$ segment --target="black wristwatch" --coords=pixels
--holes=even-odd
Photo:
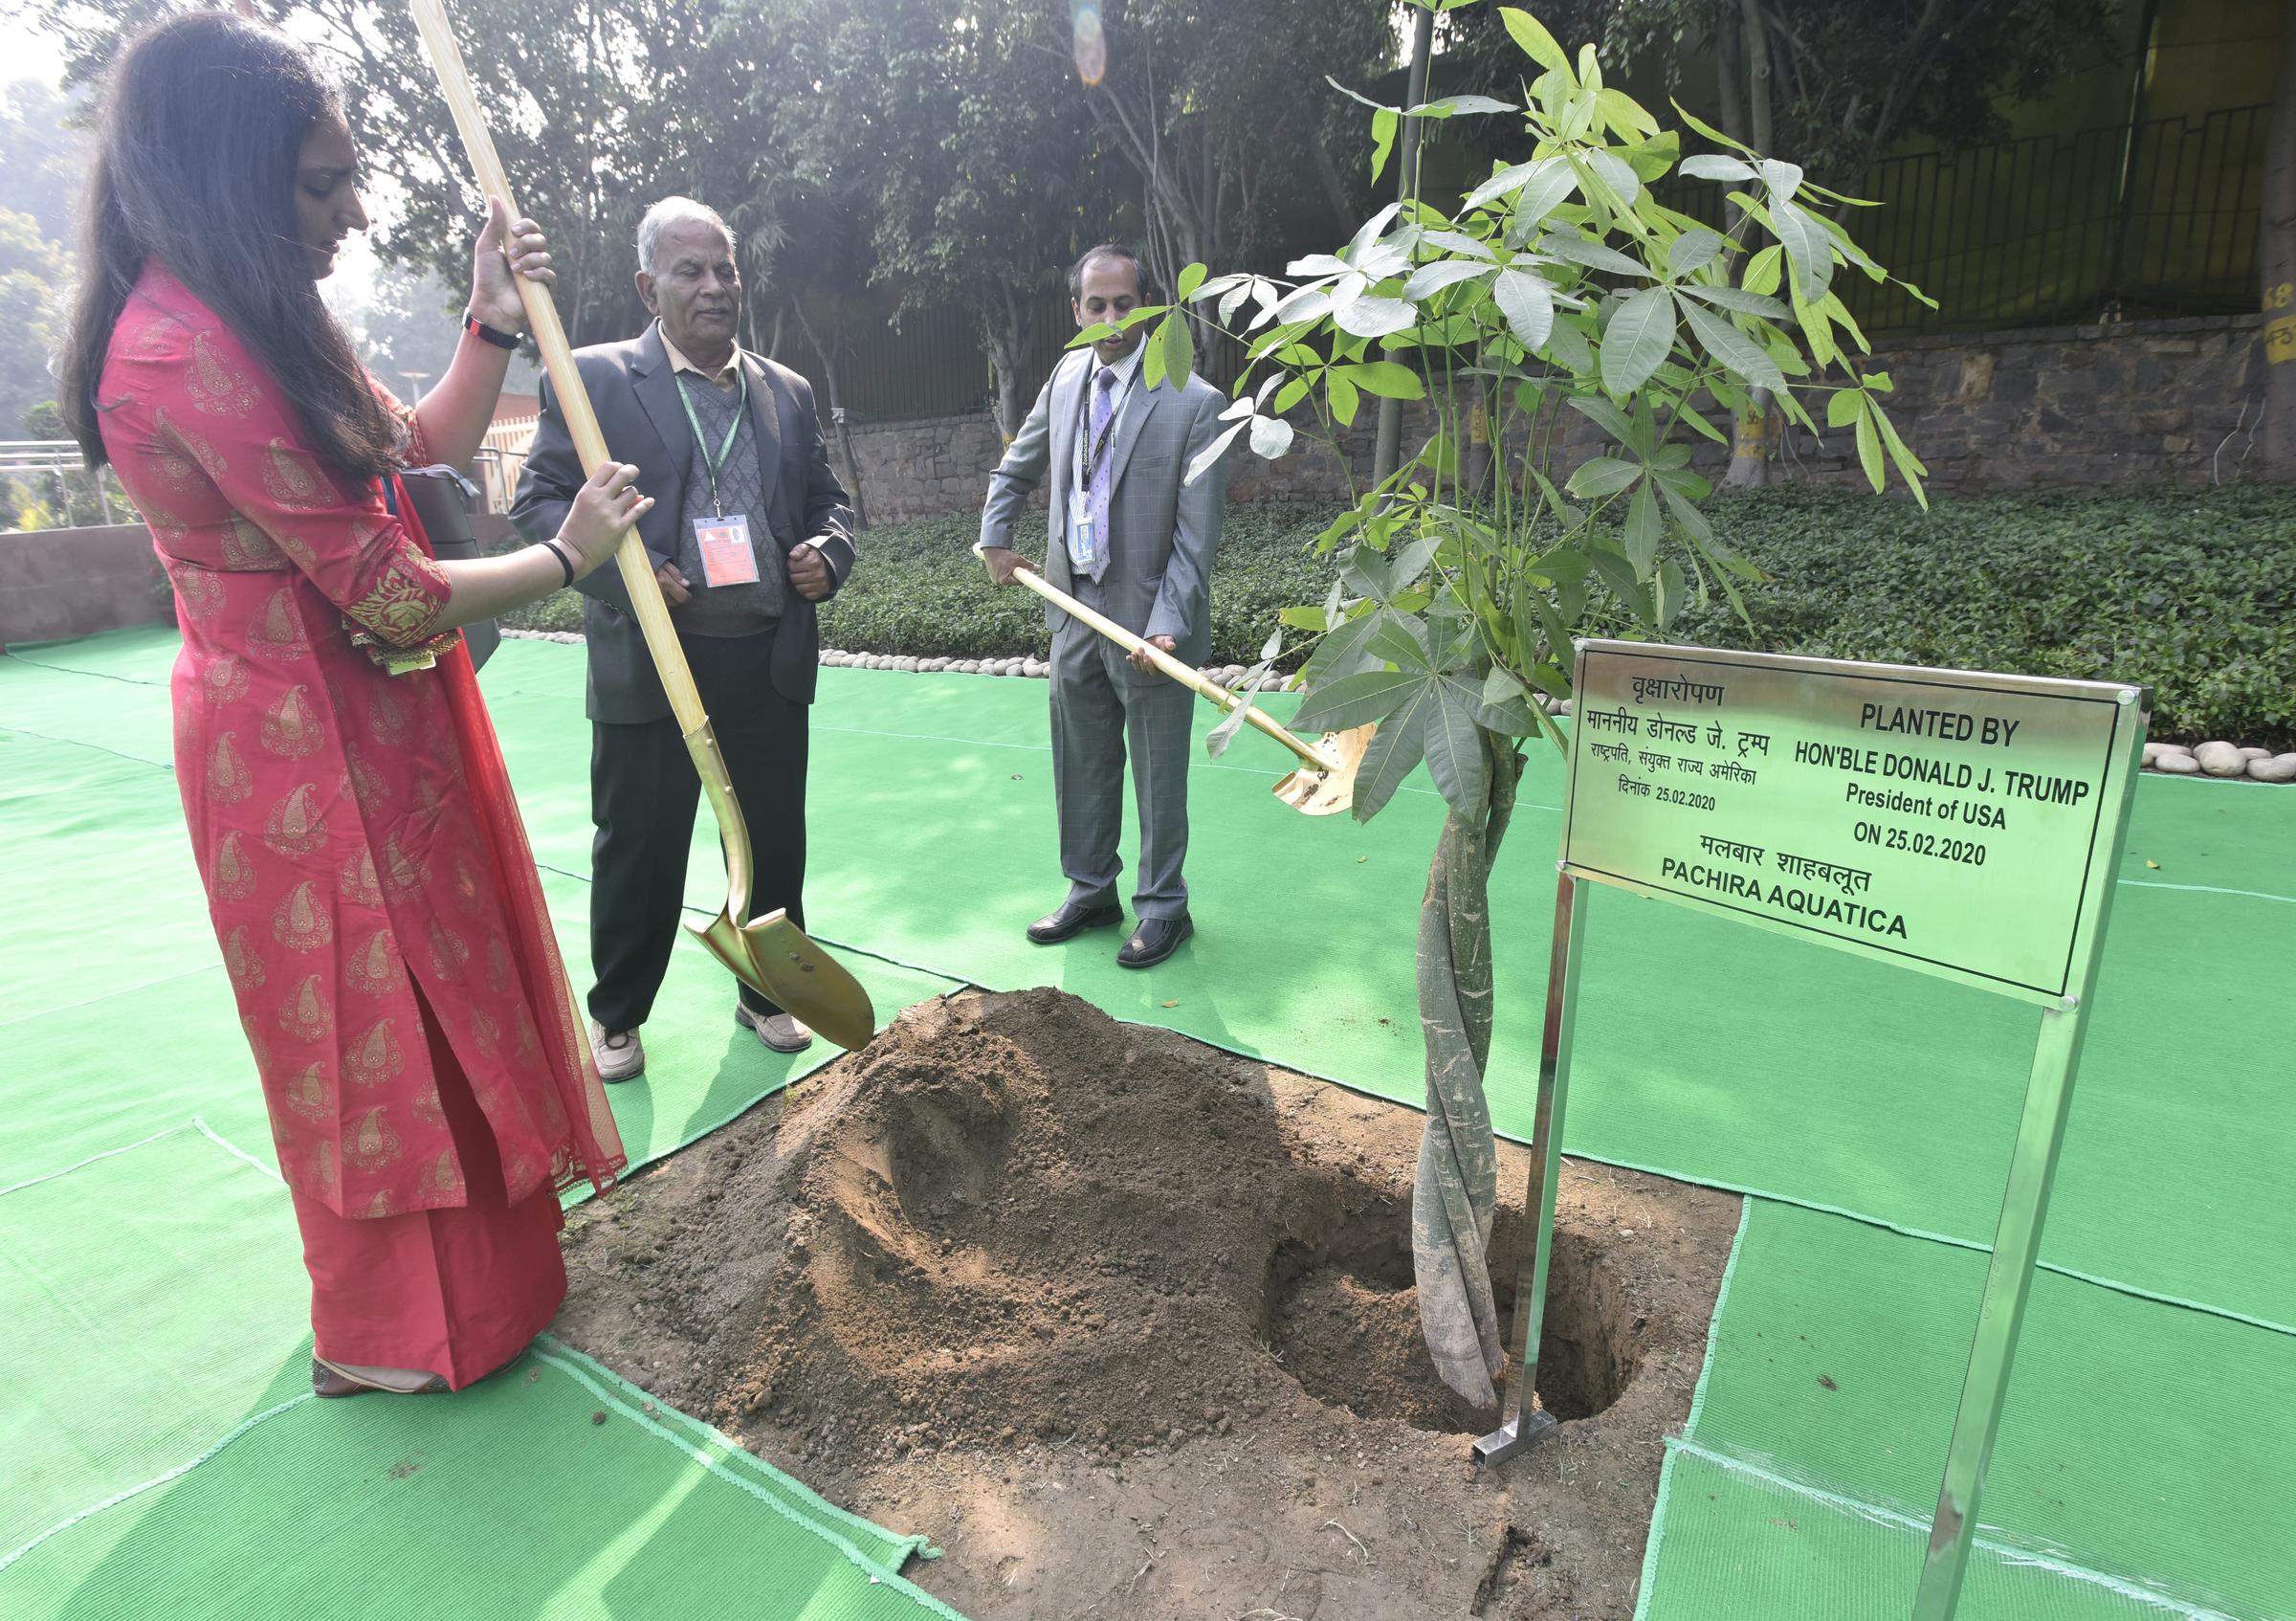
[[[464,329],[469,333],[493,345],[507,350],[516,350],[519,341],[518,336],[493,327],[480,321],[475,313],[465,311]]]

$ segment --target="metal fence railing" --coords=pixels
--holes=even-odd
[[[1899,288],[1852,273],[1838,283],[1853,315],[1869,333],[1900,334],[2233,313],[2253,307],[2267,107],[2261,105],[1882,160],[1871,167],[1858,194],[1882,206],[1848,211],[1845,223],[1874,259],[1938,300],[1932,311]],[[1669,204],[1717,226],[1729,209],[1722,185],[1694,183],[1669,189]]]
[[[134,514],[107,470],[88,470],[77,443],[68,440],[0,441],[0,530],[18,531],[28,526],[51,528],[91,523],[112,524],[124,513],[131,522]]]

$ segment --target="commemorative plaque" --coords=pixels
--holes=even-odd
[[[1593,880],[1886,961],[2040,1005],[2040,1030],[1913,1613],[1915,1621],[1953,1621],[1964,1575],[1989,1455],[2005,1398],[2089,1010],[2148,717],[2140,687],[1597,640],[1579,642],[1556,910],[1525,1208],[1537,1221],[1518,1282],[1501,1428],[1474,1441],[1475,1457],[1495,1464],[1523,1451],[1556,1423],[1529,1400],[1536,1380],[1586,918],[1579,889]]]
[[[1899,962],[2045,1005],[2075,993],[2076,944],[2098,885],[2108,882],[2111,823],[2131,730],[2141,724],[2138,688],[2099,683],[1929,670],[1611,641],[1581,643],[1561,861],[1575,873]]]

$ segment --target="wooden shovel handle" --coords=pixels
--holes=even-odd
[[[519,212],[441,0],[408,0],[482,193],[501,198],[514,220]],[[655,662],[682,733],[692,737],[708,721],[671,620],[649,555],[634,529],[625,532],[615,555],[646,641]],[[515,281],[584,471],[589,475],[610,457],[547,285],[519,276]]]
[[[1027,588],[1129,652],[1143,653],[1161,673],[1199,694],[1225,712],[1234,710],[1244,699],[1163,650],[1055,588],[1031,566],[1017,567],[1015,577]],[[1287,747],[1314,770],[1333,770],[1340,767],[1255,705],[1247,713],[1246,722]]]

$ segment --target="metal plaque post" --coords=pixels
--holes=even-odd
[[[1533,1405],[1553,1243],[1553,1229],[1585,913],[1580,880],[1565,871],[1558,877],[1529,1178],[1523,1210],[1532,1231],[1520,1267],[1504,1396],[1504,1418],[1501,1428],[1473,1441],[1473,1455],[1478,1462],[1496,1464],[1519,1453],[1558,1425],[1556,1419]]]
[[[2013,1366],[2095,986],[2115,875],[2123,854],[2129,807],[2132,803],[2146,725],[2121,727],[2121,746],[2128,751],[2104,881],[2076,942],[2075,986],[2063,1006],[2043,1011],[1976,1326],[1913,1610],[1914,1621],[1950,1621],[1955,1610],[1977,1521],[1978,1504]]]

